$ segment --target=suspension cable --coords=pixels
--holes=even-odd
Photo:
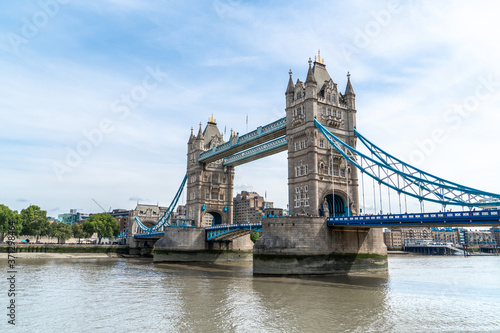
[[[330,212],[331,216],[334,217],[335,217],[335,197],[334,178],[334,167],[333,163],[334,159],[333,152],[333,145],[331,145],[331,166],[332,184],[332,212]]]
[[[350,206],[349,189],[349,184],[348,167],[348,162],[346,158],[346,167],[345,171],[346,177],[346,185],[347,203],[347,216],[351,216],[350,211]]]
[[[391,203],[390,193],[390,189],[391,188],[387,187],[388,194],[389,208],[389,214],[392,214]]]
[[[365,216],[366,214],[365,200],[364,187],[364,173],[362,170],[361,174],[362,182],[362,192],[363,208],[363,212]],[[363,170],[363,159],[361,159],[361,166]]]
[[[382,195],[381,182],[377,183],[379,184],[379,190],[380,206],[380,213],[382,216],[383,212],[383,208]],[[380,180],[380,166],[378,166],[378,177]]]
[[[398,191],[398,196],[399,206],[399,210],[400,214],[402,214],[401,203],[401,193],[402,192]],[[400,188],[399,183],[399,174],[397,177],[398,189]]]

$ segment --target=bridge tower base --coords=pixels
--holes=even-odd
[[[388,272],[387,250],[383,240],[382,229],[356,228],[340,228],[336,229],[328,227],[324,218],[306,217],[282,217],[278,218],[268,218],[263,221],[263,233],[259,240],[255,243],[253,261],[253,272],[256,276],[260,274],[269,275],[290,275],[335,274],[339,275],[354,274],[383,274]]]
[[[227,242],[207,242],[205,228],[197,227],[172,227],[166,228],[164,237],[157,241],[154,247],[154,251],[153,262],[211,262],[252,261],[252,256],[253,243],[250,239],[250,235],[246,235]]]

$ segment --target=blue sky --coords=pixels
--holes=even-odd
[[[0,22],[0,202],[18,210],[35,203],[53,217],[72,208],[87,212],[100,212],[92,197],[106,208],[134,208],[137,202],[168,205],[185,173],[187,141],[191,128],[204,124],[213,113],[220,128],[245,133],[247,113],[249,130],[283,117],[288,70],[292,69],[294,79],[305,80],[308,59],[320,49],[330,74],[343,91],[349,70],[356,95],[358,128],[366,137],[395,155],[443,178],[493,192],[500,192],[498,144],[500,116],[500,47],[497,36],[500,26],[497,16],[499,5],[493,1],[470,2],[466,1],[349,1],[244,1],[240,0],[176,1],[105,0],[93,2],[78,0],[3,1]],[[286,154],[283,153],[236,168],[235,190],[256,190],[283,208],[287,203]],[[127,103],[127,95],[136,97]]]

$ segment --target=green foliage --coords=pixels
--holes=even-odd
[[[20,214],[20,218],[22,226],[22,234],[36,236],[36,240],[38,241],[39,237],[48,235],[50,228],[50,224],[49,220],[46,215],[46,211],[41,210],[39,206],[32,205],[27,208],[22,210]]]
[[[11,233],[11,223],[15,224],[14,225],[14,233],[17,237],[21,233],[22,225],[19,218],[19,214],[15,211],[10,210],[6,205],[0,204],[0,241],[2,241],[5,235]]]
[[[259,239],[260,235],[260,233],[258,232],[253,232],[250,234],[250,238],[253,243],[254,243]]]
[[[117,236],[119,233],[119,224],[117,220],[107,213],[102,213],[98,214],[91,215],[88,219],[83,222],[82,227],[85,233],[92,235],[93,233],[97,233],[99,240],[100,245],[102,237],[108,237]]]
[[[78,223],[73,223],[71,227],[73,236],[75,238],[77,238],[79,243],[81,238],[85,238],[87,236],[83,229],[82,225]]]
[[[71,238],[72,234],[73,234],[72,229],[67,223],[61,222],[55,222],[50,225],[50,226],[48,234],[50,237],[54,237],[58,239],[58,243],[64,240]]]

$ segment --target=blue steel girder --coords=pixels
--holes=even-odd
[[[287,149],[287,143],[286,136],[283,136],[276,139],[259,145],[254,147],[235,154],[230,156],[223,159],[223,165],[228,166],[235,166],[255,160],[274,154],[278,153]]]
[[[161,231],[157,232],[150,232],[135,234],[134,237],[136,239],[159,239],[164,236],[164,231]]]
[[[405,214],[371,215],[344,217],[327,218],[327,226],[332,227],[382,228],[393,227],[457,227],[455,226],[466,227],[487,226],[500,225],[500,211],[496,210],[486,210],[482,211],[447,212],[427,213]]]
[[[403,194],[416,198],[421,201],[427,201],[441,204],[445,206],[450,205],[469,207],[480,207],[496,205],[500,205],[500,195],[482,191],[447,181],[419,170],[387,154],[387,161],[382,156],[382,150],[371,150],[374,155],[380,155],[375,159],[370,157],[349,146],[330,132],[315,119],[316,126],[334,148],[355,167],[378,182],[396,191],[398,195]],[[360,138],[362,142],[365,140]]]
[[[166,225],[169,225],[168,221],[181,196],[182,192],[187,181],[187,174],[186,174],[179,188],[170,205],[163,215],[156,224],[149,228],[144,225],[136,216],[135,220],[142,231],[151,232],[156,232],[160,228]]]
[[[206,228],[206,241],[228,241],[242,236],[254,232],[262,232],[262,223],[251,223],[247,224],[243,224],[223,225],[212,227]]]
[[[209,163],[229,156],[240,152],[244,150],[265,142],[269,141],[286,134],[286,116],[272,123],[259,127],[253,131],[243,135],[230,138],[230,140],[220,145],[201,153],[198,162]]]

